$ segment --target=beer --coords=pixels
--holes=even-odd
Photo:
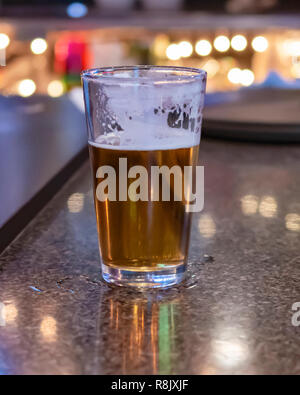
[[[204,172],[202,167],[196,166],[201,134],[202,115],[206,82],[206,72],[195,68],[156,66],[145,65],[99,68],[82,71],[82,77],[88,136],[101,261],[102,276],[105,281],[122,286],[147,287],[165,287],[177,284],[185,278],[192,214],[202,210],[204,198],[203,187]]]
[[[151,166],[167,166],[171,169],[175,164],[184,172],[184,166],[193,166],[197,163],[198,146],[146,150],[142,149],[123,149],[90,143],[89,146],[94,187],[94,197],[97,220],[99,242],[103,263],[107,266],[129,270],[150,271],[163,269],[169,266],[185,264],[187,257],[192,213],[187,212],[184,201],[176,201],[172,192],[174,188],[174,178],[170,178],[170,201],[133,201],[128,198],[126,201],[99,201],[96,195],[97,186],[101,180],[96,177],[98,168],[102,166],[112,166],[116,172],[116,179],[119,180],[119,158],[127,158],[128,169],[134,166],[143,166],[151,174]],[[129,179],[128,185],[134,181]],[[117,197],[119,188],[117,182]]]

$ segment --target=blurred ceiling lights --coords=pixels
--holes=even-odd
[[[6,34],[2,33],[0,35],[0,49],[4,49],[7,48],[10,42],[10,38]]]
[[[242,51],[246,49],[247,45],[247,40],[245,36],[238,34],[240,35],[235,35],[231,40],[231,46],[234,50],[238,51]]]
[[[179,60],[181,56],[181,52],[179,47],[178,45],[174,43],[169,45],[166,50],[166,55],[168,59],[173,60]]]
[[[32,52],[37,55],[44,53],[47,49],[48,45],[45,39],[41,38],[36,38],[31,42],[31,46],[30,47]]]
[[[257,52],[262,52],[266,51],[269,45],[268,41],[265,37],[261,36],[258,36],[253,39],[251,44],[253,49]]]
[[[64,91],[64,87],[62,82],[58,80],[54,80],[50,82],[47,89],[49,96],[53,97],[55,98],[63,95]]]
[[[187,57],[191,56],[193,52],[193,48],[192,44],[188,41],[181,41],[178,45],[181,57]]]
[[[196,53],[200,56],[207,56],[211,53],[212,49],[212,46],[208,40],[202,39],[197,42],[195,48]]]
[[[244,86],[249,86],[254,83],[255,78],[254,74],[251,70],[247,69],[243,69],[240,76],[240,83]]]
[[[88,10],[87,6],[82,3],[78,2],[73,2],[75,3],[71,3],[67,8],[67,13],[69,17],[74,18],[80,18],[86,16],[88,12]]]
[[[226,52],[231,48],[239,53],[247,49],[248,43],[247,38],[241,34],[237,34],[232,37],[231,41],[226,35],[221,35],[217,36],[214,40],[213,45],[206,39],[202,39],[197,41],[195,45],[195,52],[200,56],[207,56],[211,54],[213,47],[218,51],[222,53]],[[187,41],[182,41],[178,44],[174,43],[167,46],[168,41],[165,37],[163,45],[159,46],[163,48],[168,59],[173,60],[177,60],[183,57],[184,58],[190,57],[193,53],[193,46],[191,42]],[[260,52],[264,52],[268,47],[268,41],[265,37],[261,36],[256,36],[252,41],[252,47],[255,51]],[[300,43],[299,41],[297,48],[300,55]],[[154,50],[156,55],[156,49],[156,44]],[[295,43],[294,43],[293,52],[294,52]],[[161,51],[159,51],[159,55],[161,55]]]
[[[29,79],[25,79],[25,80],[20,81],[18,85],[18,92],[20,96],[24,97],[28,97],[32,95],[36,90],[36,85],[33,80]]]
[[[233,84],[240,84],[244,86],[249,86],[254,83],[255,78],[254,74],[251,70],[247,69],[242,70],[238,68],[233,68],[228,72],[227,76],[228,80]]]
[[[267,38],[262,35],[251,36],[242,32],[237,31],[233,33],[217,34],[211,38],[208,32],[199,37],[197,41],[193,41],[192,37],[176,37],[172,43],[171,34],[167,33],[156,34],[151,49],[153,55],[163,63],[167,59],[173,62],[180,60],[179,65],[200,67],[206,70],[210,79],[216,77],[211,86],[211,90],[219,89],[220,85],[224,89],[230,89],[229,82],[238,88],[242,86],[251,86],[255,80],[260,80],[256,62],[252,63],[253,51],[262,53],[268,49],[273,39],[271,34]],[[291,77],[300,78],[300,61],[295,57],[300,56],[300,35],[296,36],[283,36],[278,46],[285,57],[293,56],[292,64],[286,68]],[[45,78],[45,83],[41,83],[37,76],[30,74],[25,76],[39,81],[38,88],[41,94],[47,94],[52,97],[58,97],[63,95],[68,86],[68,82],[62,83],[58,78],[63,78],[62,73],[55,69],[56,77],[52,75]],[[17,83],[13,82],[13,93],[17,93],[24,97],[32,96],[37,90],[37,86],[32,79],[25,79]],[[43,54],[48,49],[49,54],[52,48],[48,48],[48,42],[43,38],[35,38],[30,44],[30,48],[33,54],[38,55]],[[6,48],[10,43],[10,37],[4,33],[0,33],[0,50]],[[80,3],[73,3],[67,8],[73,11],[82,7],[87,11],[87,7]],[[37,60],[48,62],[48,57],[44,56]],[[79,13],[71,13],[73,17],[80,17]],[[242,64],[247,68],[243,69]],[[54,56],[58,56],[55,51]],[[52,77],[56,80],[51,81]]]
[[[229,38],[223,35],[219,35],[221,36],[216,37],[214,41],[214,46],[217,51],[222,52],[226,52],[230,47],[230,42]]]
[[[231,69],[230,69],[227,75],[229,81],[234,84],[240,84],[241,78],[241,69],[239,68],[233,68]]]

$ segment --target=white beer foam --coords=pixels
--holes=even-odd
[[[153,73],[150,79],[141,78],[138,85],[136,79],[130,79],[132,72],[127,75],[123,72],[114,74],[114,83],[109,79],[102,78],[91,82],[93,88],[90,93],[93,104],[90,115],[92,126],[89,134],[99,136],[95,141],[89,143],[97,147],[120,150],[162,150],[182,148],[188,148],[198,145],[200,141],[200,130],[201,122],[199,118],[203,105],[205,82],[174,74],[173,79],[164,81],[164,74],[161,70]]]
[[[113,132],[106,135],[98,136],[94,142],[89,140],[89,144],[96,147],[100,148],[116,150],[135,150],[144,151],[165,150],[186,148],[190,148],[195,146],[199,144],[199,134],[188,132],[178,132],[176,133],[173,129],[173,133],[156,134],[155,138],[152,134],[152,142],[147,141],[138,143],[128,137],[127,133]]]

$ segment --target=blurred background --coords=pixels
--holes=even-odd
[[[300,141],[299,97],[300,81],[300,2],[289,0],[84,0],[79,1],[63,0],[1,0],[0,8],[0,186],[3,199],[0,211],[0,227],[7,225],[2,240],[5,245],[18,228],[31,217],[27,210],[22,222],[16,215],[51,182],[53,191],[67,179],[67,175],[62,176],[59,183],[55,178],[73,164],[86,154],[86,136],[80,80],[80,73],[83,69],[105,66],[144,64],[188,66],[205,69],[208,74],[206,109],[204,120],[204,135],[258,141]],[[39,208],[43,199],[35,200],[34,208]]]
[[[208,92],[240,89],[241,86],[249,86],[263,82],[274,71],[278,79],[272,83],[296,82],[300,77],[300,63],[297,58],[300,54],[300,25],[296,13],[300,11],[300,3],[289,0],[214,0],[210,1],[192,0],[185,1],[179,0],[84,0],[77,2],[66,0],[26,0],[1,0],[0,5],[0,44],[2,63],[0,71],[0,89],[3,95],[18,95],[26,97],[36,94],[58,97],[80,84],[79,74],[82,69],[101,66],[143,64],[177,65],[204,68],[208,73]]]

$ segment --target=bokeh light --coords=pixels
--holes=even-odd
[[[230,47],[230,41],[227,36],[221,35],[217,37],[216,37],[214,41],[214,45],[215,49],[219,51],[220,52],[226,52]]]
[[[241,76],[242,70],[239,68],[233,68],[231,69],[230,69],[227,75],[228,80],[232,83],[235,84],[240,84],[241,80]]]
[[[178,45],[180,52],[180,56],[183,57],[187,57],[191,56],[193,52],[193,48],[192,44],[188,41],[181,41]]]
[[[249,86],[254,83],[255,78],[254,74],[251,70],[247,69],[245,69],[241,71],[240,78],[240,83],[244,86]]]
[[[180,59],[181,55],[181,52],[179,46],[177,44],[173,43],[174,44],[170,44],[167,48],[166,53],[167,58],[171,60],[176,60]]]
[[[58,80],[54,80],[50,82],[47,89],[49,96],[54,97],[58,97],[62,95],[63,95],[64,91],[64,87],[62,82]]]
[[[257,52],[263,53],[262,52],[266,51],[269,45],[268,40],[263,36],[258,36],[253,39],[251,44],[253,49]]]
[[[10,39],[8,35],[3,33],[1,33],[0,36],[0,49],[4,49],[7,48],[10,42]]]
[[[32,95],[36,90],[36,85],[34,81],[30,79],[27,79],[20,81],[18,85],[18,92],[20,96],[24,97],[28,97]]]
[[[44,53],[47,49],[48,45],[45,39],[41,38],[36,38],[31,42],[31,46],[30,47],[32,52],[37,55]]]
[[[201,56],[207,56],[211,53],[212,49],[212,47],[211,43],[207,40],[203,39],[204,40],[199,40],[196,44],[195,49],[196,53]]]
[[[67,8],[67,13],[69,17],[74,18],[80,18],[86,16],[88,12],[88,10],[87,6],[82,3],[78,2],[73,2],[75,3],[71,3]]]
[[[220,70],[220,66],[219,62],[215,59],[211,58],[212,59],[208,59],[206,63],[202,66],[202,69],[206,71],[209,78],[211,78],[215,76],[218,72]]]
[[[241,35],[235,35],[231,40],[231,46],[234,50],[238,51],[242,51],[246,49],[247,45],[247,40],[245,36]]]

